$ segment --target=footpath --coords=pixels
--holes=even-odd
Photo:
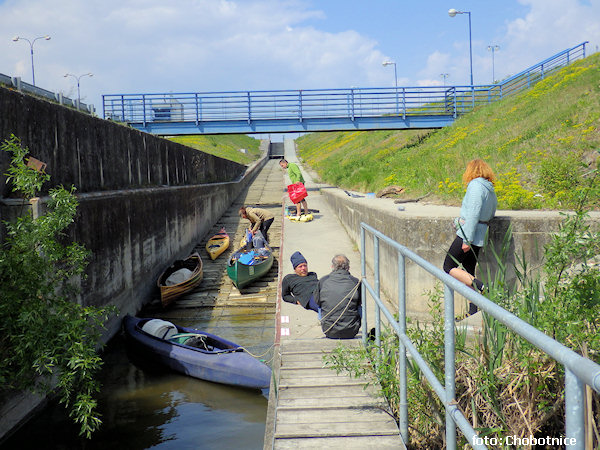
[[[274,369],[274,380],[271,387],[264,449],[305,448],[396,448],[403,448],[396,423],[389,413],[387,404],[377,397],[375,387],[364,388],[368,380],[352,378],[326,367],[323,356],[339,345],[348,346],[361,345],[361,332],[353,340],[333,340],[325,338],[316,313],[297,305],[280,301],[277,312],[278,325]],[[360,255],[343,226],[319,192],[320,187],[301,166],[308,193],[307,202],[309,208],[318,210],[312,222],[296,222],[284,217],[280,255],[280,278],[293,271],[289,256],[299,250],[307,260],[309,271],[315,271],[320,279],[331,272],[331,259],[338,254],[345,254],[350,261],[350,272],[360,279]],[[285,159],[297,163],[293,141],[285,140]],[[373,325],[373,311],[367,311],[369,330]],[[282,196],[285,207],[292,204],[283,189]],[[286,175],[286,186],[290,182]]]

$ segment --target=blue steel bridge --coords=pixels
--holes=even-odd
[[[290,132],[341,131],[397,129],[439,128],[452,124],[457,117],[471,111],[478,106],[491,103],[528,88],[556,70],[584,57],[587,41],[565,50],[499,83],[488,85],[332,89],[217,92],[134,94],[117,94],[103,95],[103,118],[126,123],[139,130],[158,135],[283,133]]]

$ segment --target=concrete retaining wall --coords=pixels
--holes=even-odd
[[[14,133],[37,159],[47,163],[46,171],[52,179],[43,186],[42,195],[57,185],[75,185],[80,204],[75,224],[70,229],[71,237],[92,251],[92,256],[86,271],[87,278],[81,284],[82,296],[77,300],[84,305],[116,305],[122,313],[110,321],[105,339],[109,338],[119,329],[121,317],[126,313],[134,313],[154,293],[156,277],[174,260],[184,257],[221,216],[268,159],[268,142],[262,142],[263,158],[250,168],[114,123],[84,114],[60,105],[0,87],[0,139],[2,143]],[[13,215],[19,201],[13,199],[5,175],[0,175],[0,217],[4,220]],[[43,213],[47,197],[43,197],[33,203],[34,215]],[[0,151],[0,173],[4,174],[9,164],[9,154]]]
[[[44,186],[41,194],[46,194],[50,188],[59,185],[75,185],[79,193],[163,186],[179,186],[232,181],[240,177],[245,171],[245,166],[207,154],[173,142],[144,133],[125,126],[85,114],[69,108],[8,89],[0,86],[0,141],[4,142],[12,133],[20,139],[23,145],[29,148],[31,156],[48,164],[46,170],[53,177]],[[5,185],[5,178],[0,175],[0,197],[11,197],[10,188]],[[4,174],[9,162],[8,155],[0,151],[0,173]]]
[[[360,249],[360,223],[364,222],[408,248],[437,267],[442,268],[445,255],[455,235],[451,227],[452,220],[459,215],[459,208],[442,206],[407,203],[402,205],[403,211],[390,199],[364,198],[351,198],[340,189],[326,187],[320,191],[333,208],[341,223]],[[559,212],[549,211],[498,211],[490,226],[490,241],[498,254],[509,226],[513,228],[508,255],[502,261],[510,267],[515,263],[515,255],[523,255],[530,268],[538,267],[542,259],[544,246],[557,229],[562,218]],[[407,259],[406,269],[407,309],[411,316],[427,318],[429,311],[426,292],[434,288],[437,279]],[[381,288],[394,302],[397,298],[397,252],[384,243],[380,243],[380,264]],[[482,252],[478,272],[485,281],[488,271],[493,275],[498,268],[492,250]],[[373,259],[373,238],[367,232],[367,261],[371,266]],[[456,294],[456,308],[462,307],[465,301],[463,297]],[[600,219],[600,213],[591,213],[591,220],[597,223]],[[509,279],[515,280],[514,271],[510,270]]]

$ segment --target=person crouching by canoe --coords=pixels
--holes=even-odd
[[[305,181],[296,163],[290,163],[286,160],[282,159],[279,163],[282,168],[286,170],[290,179],[291,184],[302,183],[304,185]],[[301,205],[304,210],[305,214],[308,215],[309,211],[306,200],[303,199],[296,203],[297,216],[301,216]]]
[[[320,307],[322,316],[321,326],[326,337],[334,339],[353,339],[361,328],[362,306],[360,280],[350,274],[350,264],[346,255],[335,255],[332,261],[332,272],[321,279],[314,294],[315,303]]]
[[[300,252],[297,251],[292,254],[290,259],[295,273],[286,275],[283,279],[282,284],[282,297],[284,301],[300,305],[306,309],[318,312],[318,307],[315,302],[313,294],[318,284],[318,278],[316,272],[308,272],[308,265],[306,260]]]
[[[253,235],[260,230],[267,243],[269,242],[268,231],[274,220],[274,215],[270,212],[263,209],[252,207],[242,207],[238,210],[241,218],[249,220],[251,224],[250,230]]]

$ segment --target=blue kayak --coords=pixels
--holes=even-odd
[[[215,335],[191,328],[181,327],[160,319],[139,318],[128,315],[124,318],[123,325],[128,345],[132,346],[136,356],[149,361],[157,361],[180,373],[196,378],[208,381],[242,387],[260,389],[269,387],[271,378],[271,370],[267,365],[253,357],[238,345]]]

